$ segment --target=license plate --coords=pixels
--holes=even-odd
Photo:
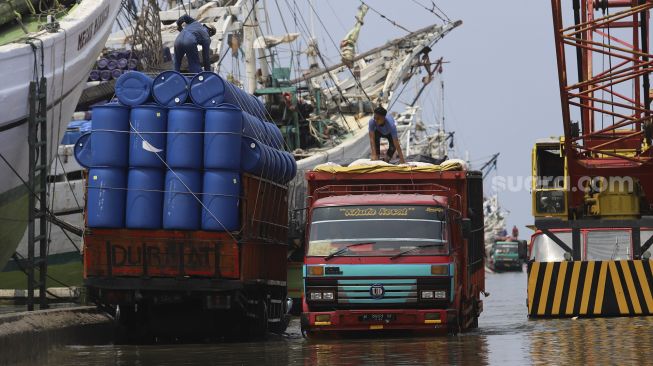
[[[375,322],[394,321],[396,318],[396,314],[364,314],[359,316],[359,321],[366,322]]]

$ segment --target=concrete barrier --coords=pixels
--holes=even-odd
[[[51,288],[47,288],[46,297],[50,300],[64,300],[69,301],[79,299],[83,289],[76,287],[53,287]],[[24,289],[0,289],[0,301],[12,301],[22,303],[27,299],[28,291]],[[34,290],[34,297],[38,299],[40,291],[37,289]]]
[[[0,365],[6,365],[19,363],[36,364],[47,361],[49,353],[53,348],[71,344],[97,344],[110,343],[115,337],[115,326],[113,320],[95,307],[87,306],[83,307],[66,308],[0,315]]]

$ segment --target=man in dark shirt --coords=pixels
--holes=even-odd
[[[210,37],[215,35],[216,31],[214,27],[201,24],[188,15],[183,15],[177,21],[177,27],[180,32],[175,41],[174,48],[174,66],[176,71],[180,71],[182,59],[186,54],[188,62],[188,70],[192,73],[198,73],[202,71],[197,46],[201,44],[202,48],[204,71],[210,71]]]
[[[387,139],[389,146],[386,155],[385,161],[388,162],[393,158],[395,151],[398,152],[400,163],[405,163],[405,159],[399,141],[395,121],[387,112],[383,107],[379,107],[374,110],[374,114],[373,118],[369,120],[368,125],[372,160],[379,160],[380,152],[380,142],[381,138]]]

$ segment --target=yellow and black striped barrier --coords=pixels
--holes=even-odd
[[[528,265],[528,312],[530,317],[612,316],[644,315],[653,314],[653,299],[651,285],[653,285],[653,261],[645,260],[618,260],[614,261],[533,262]]]

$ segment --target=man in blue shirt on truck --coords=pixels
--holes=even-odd
[[[381,138],[384,138],[388,140],[388,149],[384,161],[389,162],[397,151],[400,163],[404,164],[405,160],[401,146],[398,140],[398,136],[395,122],[392,116],[388,115],[387,110],[382,107],[377,107],[374,111],[374,117],[368,121],[370,144],[372,160],[379,160],[380,152],[380,146]]]
[[[214,27],[201,24],[188,15],[183,15],[177,21],[177,29],[180,32],[175,41],[174,48],[174,65],[175,71],[180,71],[182,59],[186,54],[188,62],[188,70],[192,73],[198,73],[202,71],[197,45],[202,45],[204,71],[210,71],[210,50],[211,38],[216,32]]]

